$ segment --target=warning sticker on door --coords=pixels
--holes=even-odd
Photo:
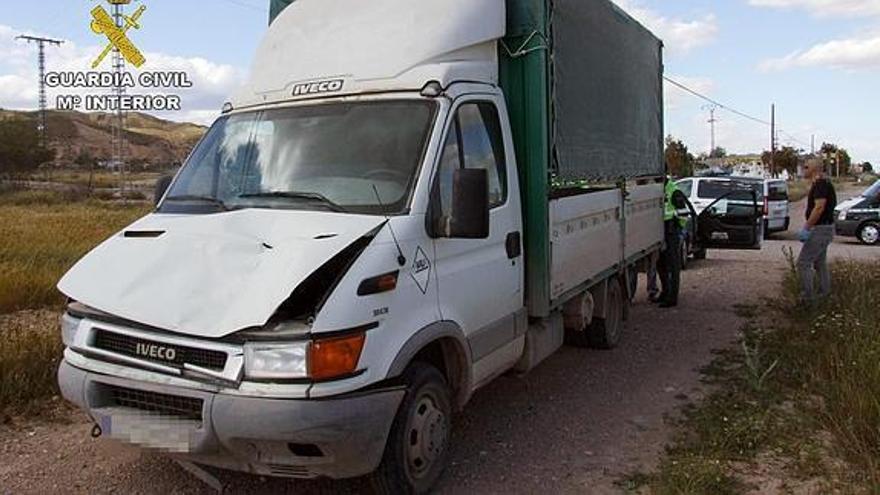
[[[414,259],[411,275],[423,294],[427,292],[430,279],[431,269],[431,264],[429,259],[421,247],[418,247]]]

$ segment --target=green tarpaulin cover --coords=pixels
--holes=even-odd
[[[288,6],[296,0],[270,0],[270,13],[269,24]]]

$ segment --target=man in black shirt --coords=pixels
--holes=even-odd
[[[804,304],[813,305],[818,298],[824,298],[831,294],[831,279],[827,264],[827,251],[834,238],[834,211],[837,205],[836,193],[833,185],[824,175],[824,163],[816,158],[809,158],[805,165],[805,178],[811,181],[812,185],[809,193],[805,224],[799,235],[800,239],[804,244],[797,263],[801,284],[801,299]],[[813,280],[818,274],[818,294]]]

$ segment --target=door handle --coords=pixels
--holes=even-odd
[[[521,237],[522,237],[520,232],[512,232],[507,234],[505,245],[507,254],[509,259],[514,259],[519,258],[522,254],[522,248]]]

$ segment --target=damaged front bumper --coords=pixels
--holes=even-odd
[[[63,396],[83,409],[101,429],[103,434],[122,441],[162,451],[195,463],[262,475],[307,478],[319,477],[340,478],[356,477],[372,472],[380,463],[390,428],[405,391],[397,388],[350,394],[329,399],[286,399],[236,395],[202,389],[102,374],[80,368],[65,359],[59,369],[59,383]]]

